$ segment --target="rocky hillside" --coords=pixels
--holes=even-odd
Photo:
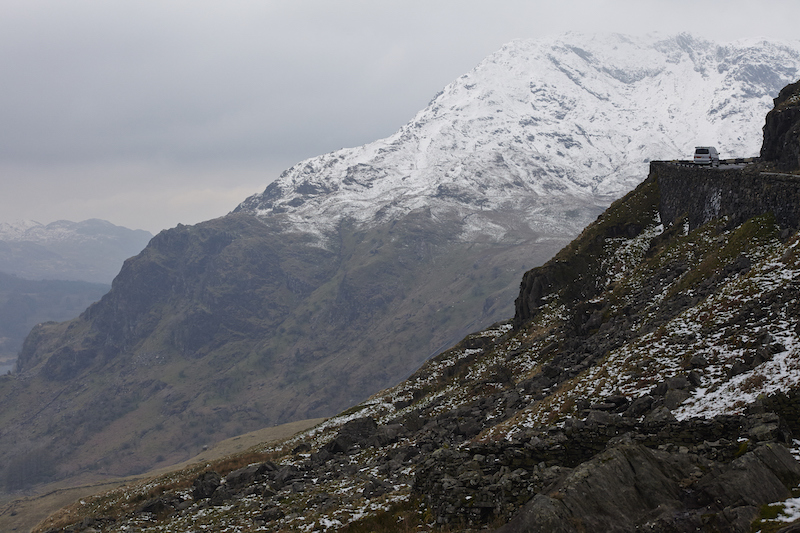
[[[699,138],[737,156],[755,155],[760,141],[759,125],[777,91],[800,72],[798,43],[748,42],[721,45],[684,36],[662,39],[570,35],[564,38],[512,42],[447,87],[409,123],[389,138],[300,162],[230,215],[190,227],[181,226],[160,233],[140,255],[126,262],[106,296],[70,323],[44,324],[32,330],[21,352],[16,375],[0,382],[0,461],[5,489],[16,490],[40,480],[127,474],[186,459],[210,442],[276,423],[334,414],[407,377],[425,361],[468,334],[512,315],[522,272],[547,260],[600,214],[613,199],[644,179],[649,159],[687,157]]]
[[[757,165],[731,169],[686,167],[671,163],[652,163],[646,181],[613,205],[549,262],[524,274],[513,318],[472,334],[427,363],[405,381],[279,445],[259,447],[225,462],[206,464],[80,502],[41,526],[40,531],[184,531],[205,529],[235,531],[363,531],[499,529],[504,532],[654,531],[774,531],[797,519],[794,492],[800,481],[795,435],[800,434],[800,220],[800,176],[764,170]]]
[[[447,347],[480,324],[508,316],[516,283],[526,266],[545,261],[564,241],[541,239],[531,232],[522,240],[531,244],[451,243],[451,225],[420,214],[371,231],[342,225],[339,245],[330,251],[319,247],[303,234],[288,235],[252,216],[236,214],[192,227],[184,226],[160,233],[140,255],[126,262],[108,294],[72,322],[41,324],[30,333],[18,360],[16,374],[1,382],[0,449],[4,465],[36,463],[36,476],[8,466],[3,480],[7,489],[19,489],[32,482],[81,474],[94,477],[141,472],[155,464],[169,464],[192,456],[213,440],[288,421],[334,414],[411,374],[426,358]]]

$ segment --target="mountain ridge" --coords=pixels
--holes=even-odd
[[[716,144],[740,158],[757,155],[762,133],[755,127],[771,107],[771,97],[800,74],[800,43],[733,43],[723,46],[684,35],[666,39],[572,34],[565,37],[511,42],[445,88],[405,126],[387,139],[309,159],[288,169],[260,195],[251,196],[233,211],[264,216],[282,214],[295,227],[320,235],[341,216],[364,222],[426,205],[434,209],[470,212],[476,221],[464,229],[464,236],[485,233],[502,239],[502,228],[481,219],[481,210],[513,209],[528,210],[528,223],[552,229],[566,226],[576,233],[592,219],[584,216],[569,221],[554,209],[538,214],[546,202],[605,205],[637,184],[650,159],[687,158],[696,143]],[[669,95],[681,93],[681,103]]]
[[[751,117],[763,104],[776,79],[748,69],[765,61],[795,72],[798,56],[791,48],[734,54],[725,71],[713,70],[717,48],[688,39],[668,40],[670,56],[619,37],[598,40],[605,54],[644,51],[690,78],[700,97],[680,99],[671,88],[654,102],[670,101],[680,141],[644,143],[645,123],[625,123],[638,132],[603,132],[612,118],[636,112],[669,114],[669,108],[641,97],[616,100],[622,86],[653,81],[634,69],[605,72],[613,62],[587,61],[590,39],[559,48],[548,42],[540,46],[545,65],[534,94],[529,79],[516,75],[515,67],[528,64],[519,44],[512,45],[446,91],[390,144],[388,140],[345,152],[377,154],[385,166],[363,165],[334,153],[296,165],[265,194],[246,201],[238,212],[193,226],[181,226],[159,233],[142,253],[126,262],[108,295],[73,322],[36,327],[23,348],[18,375],[0,382],[0,393],[7,408],[0,416],[0,449],[5,465],[44,457],[41,476],[27,479],[131,473],[187,458],[212,441],[271,424],[309,417],[330,416],[409,375],[428,358],[475,330],[512,316],[521,273],[551,257],[599,214],[610,199],[601,195],[643,177],[630,169],[642,167],[646,150],[694,142],[685,131],[701,133],[710,112],[693,113],[690,104],[699,101],[737,112],[752,130]],[[724,95],[753,94],[739,103],[713,100],[715,79],[729,80]],[[724,133],[730,147],[750,142],[753,133]],[[619,172],[602,185],[589,171],[594,165],[601,175]],[[6,486],[15,488],[25,481],[13,472],[6,476]],[[575,121],[596,109],[594,123]],[[340,203],[337,190],[347,192],[348,207]],[[490,71],[486,87],[477,84],[484,71]],[[693,45],[706,64],[691,60]],[[594,159],[580,154],[589,149],[602,155]],[[514,81],[506,96],[505,81]]]

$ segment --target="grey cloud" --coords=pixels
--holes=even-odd
[[[0,213],[48,222],[71,198],[47,198],[48,184],[73,176],[76,208],[101,205],[111,192],[125,193],[134,168],[146,168],[149,176],[140,178],[189,197],[198,183],[261,189],[280,172],[275,169],[330,150],[362,144],[391,134],[424,106],[437,91],[509,40],[570,31],[666,32],[698,31],[700,35],[732,39],[769,30],[770,37],[793,36],[800,8],[769,0],[757,7],[741,0],[708,3],[719,22],[697,21],[692,17],[693,1],[673,0],[663,2],[574,0],[557,3],[539,1],[413,0],[300,0],[291,2],[262,0],[156,2],[139,0],[50,2],[43,0],[7,0],[0,18],[0,147]],[[20,207],[31,197],[9,178],[9,173],[37,180],[39,195],[28,211]],[[196,218],[190,206],[161,216],[159,224],[173,224]],[[152,214],[137,226],[154,231]],[[217,207],[220,215],[235,206],[226,203]],[[157,206],[153,202],[139,211],[152,213]],[[82,218],[98,217],[99,213],[86,211]],[[135,205],[126,220],[136,220]],[[81,168],[91,168],[80,181]]]

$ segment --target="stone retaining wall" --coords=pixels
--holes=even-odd
[[[781,227],[800,228],[800,176],[759,172],[754,169],[728,169],[680,166],[667,162],[651,162],[649,179],[657,180],[661,196],[660,211],[662,221],[667,225],[688,214],[690,231],[714,218],[722,216],[730,216],[732,224],[738,224],[754,216],[772,211]]]

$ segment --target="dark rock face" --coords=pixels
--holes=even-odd
[[[594,328],[592,321],[602,317],[602,309],[586,302],[597,294],[601,288],[598,282],[601,266],[598,261],[605,239],[621,237],[632,238],[640,234],[656,215],[658,196],[658,184],[650,177],[624,198],[624,202],[630,207],[624,210],[633,216],[619,217],[620,210],[614,208],[622,205],[623,200],[618,200],[577,238],[543,266],[527,271],[521,281],[519,295],[515,301],[514,327],[518,327],[533,317],[546,299],[558,293],[560,299],[571,304],[583,302],[576,316],[580,324],[576,324],[585,330]]]
[[[766,162],[774,163],[779,170],[793,170],[800,169],[800,81],[785,87],[774,100],[775,108],[767,115],[764,129],[764,138],[761,153],[761,159]]]
[[[568,531],[581,531],[579,523],[599,531],[633,531],[636,525],[660,517],[668,522],[681,515],[696,511],[697,516],[719,514],[728,507],[754,506],[783,499],[800,474],[800,465],[783,446],[792,439],[783,421],[773,413],[677,421],[672,417],[661,419],[646,417],[640,420],[602,411],[588,410],[584,419],[567,420],[563,427],[545,427],[521,431],[511,439],[488,443],[473,443],[456,448],[458,434],[434,430],[433,421],[415,436],[421,453],[413,460],[418,463],[413,489],[426,502],[438,523],[477,526],[499,517],[508,520],[518,512],[529,518],[514,518],[508,531],[528,531],[529,519],[542,525],[529,531],[563,531],[552,525],[563,522]],[[747,527],[753,519],[751,509],[744,509]],[[695,521],[691,527],[663,531],[694,531]],[[443,414],[435,420],[437,428],[443,427],[439,420],[449,418]],[[741,445],[743,437],[749,439],[749,445]]]
[[[715,531],[750,532],[750,524],[758,515],[760,505],[790,497],[788,486],[800,479],[800,466],[782,445],[763,445],[726,465],[719,465],[694,454],[665,452],[627,443],[609,449],[572,471],[566,478],[549,489],[549,493],[538,493],[513,520],[500,529],[497,533],[574,532],[584,531],[633,532],[645,527],[652,532],[707,531],[712,515]]]

